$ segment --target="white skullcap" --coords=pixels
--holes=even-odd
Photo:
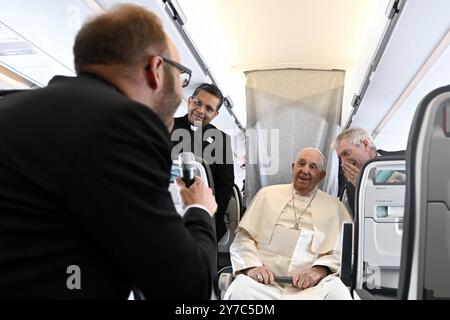
[[[326,160],[322,152],[318,149],[314,147],[308,147],[301,149],[298,153],[296,159],[297,161],[298,157],[298,156],[302,151],[307,150],[312,150],[318,152],[321,157],[323,161],[323,170],[325,170],[326,164]]]

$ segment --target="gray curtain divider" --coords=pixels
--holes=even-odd
[[[345,72],[337,70],[328,71],[296,69],[253,71],[246,73],[247,81],[246,87],[247,103],[247,153],[245,195],[245,201],[247,205],[260,188],[270,185],[288,183],[292,182],[291,165],[300,149],[306,147],[315,147],[322,151],[327,160],[327,175],[320,187],[325,192],[336,195],[338,188],[338,160],[331,145],[339,131]]]

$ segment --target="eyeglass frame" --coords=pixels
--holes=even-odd
[[[209,107],[213,108],[210,105],[205,103],[202,99],[196,97],[196,96],[192,96],[188,98],[198,107],[200,107],[205,106],[206,112],[211,113],[218,113],[217,106],[215,110],[214,109],[211,111],[208,110],[208,106]],[[196,101],[199,101],[201,104],[196,103]]]
[[[188,68],[180,64],[169,58],[162,56],[161,55],[162,60],[166,63],[176,68],[180,71],[180,75],[183,74],[188,74],[188,77],[186,83],[182,83],[181,86],[183,88],[187,87],[189,84],[191,79],[192,73],[192,71]]]

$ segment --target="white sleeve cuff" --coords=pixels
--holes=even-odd
[[[198,204],[194,204],[186,206],[186,208],[184,210],[184,214],[189,210],[187,209],[194,208],[199,208],[204,210],[210,214],[206,207],[203,206]]]

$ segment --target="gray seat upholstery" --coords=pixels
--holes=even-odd
[[[221,299],[223,295],[233,279],[229,249],[235,237],[235,233],[240,221],[243,212],[242,201],[242,197],[239,188],[234,184],[231,198],[225,214],[225,220],[227,228],[227,232],[218,243],[218,263],[219,269],[218,276],[218,287],[220,291]]]
[[[234,184],[231,198],[224,216],[225,221],[227,230],[224,236],[218,242],[218,259],[219,277],[221,269],[231,269],[231,263],[229,250],[232,243],[235,237],[235,233],[240,221],[242,214],[242,197],[239,188]]]
[[[355,289],[365,289],[372,293],[391,297],[397,294],[400,263],[404,208],[405,184],[405,162],[404,157],[379,157],[365,164],[362,171],[357,191],[357,233],[358,241],[356,265]]]
[[[238,188],[235,184],[233,187],[232,195],[227,208],[225,212],[225,221],[227,228],[227,232],[218,243],[218,252],[229,252],[230,246],[234,239],[236,229],[240,221],[242,209],[242,198]]]

